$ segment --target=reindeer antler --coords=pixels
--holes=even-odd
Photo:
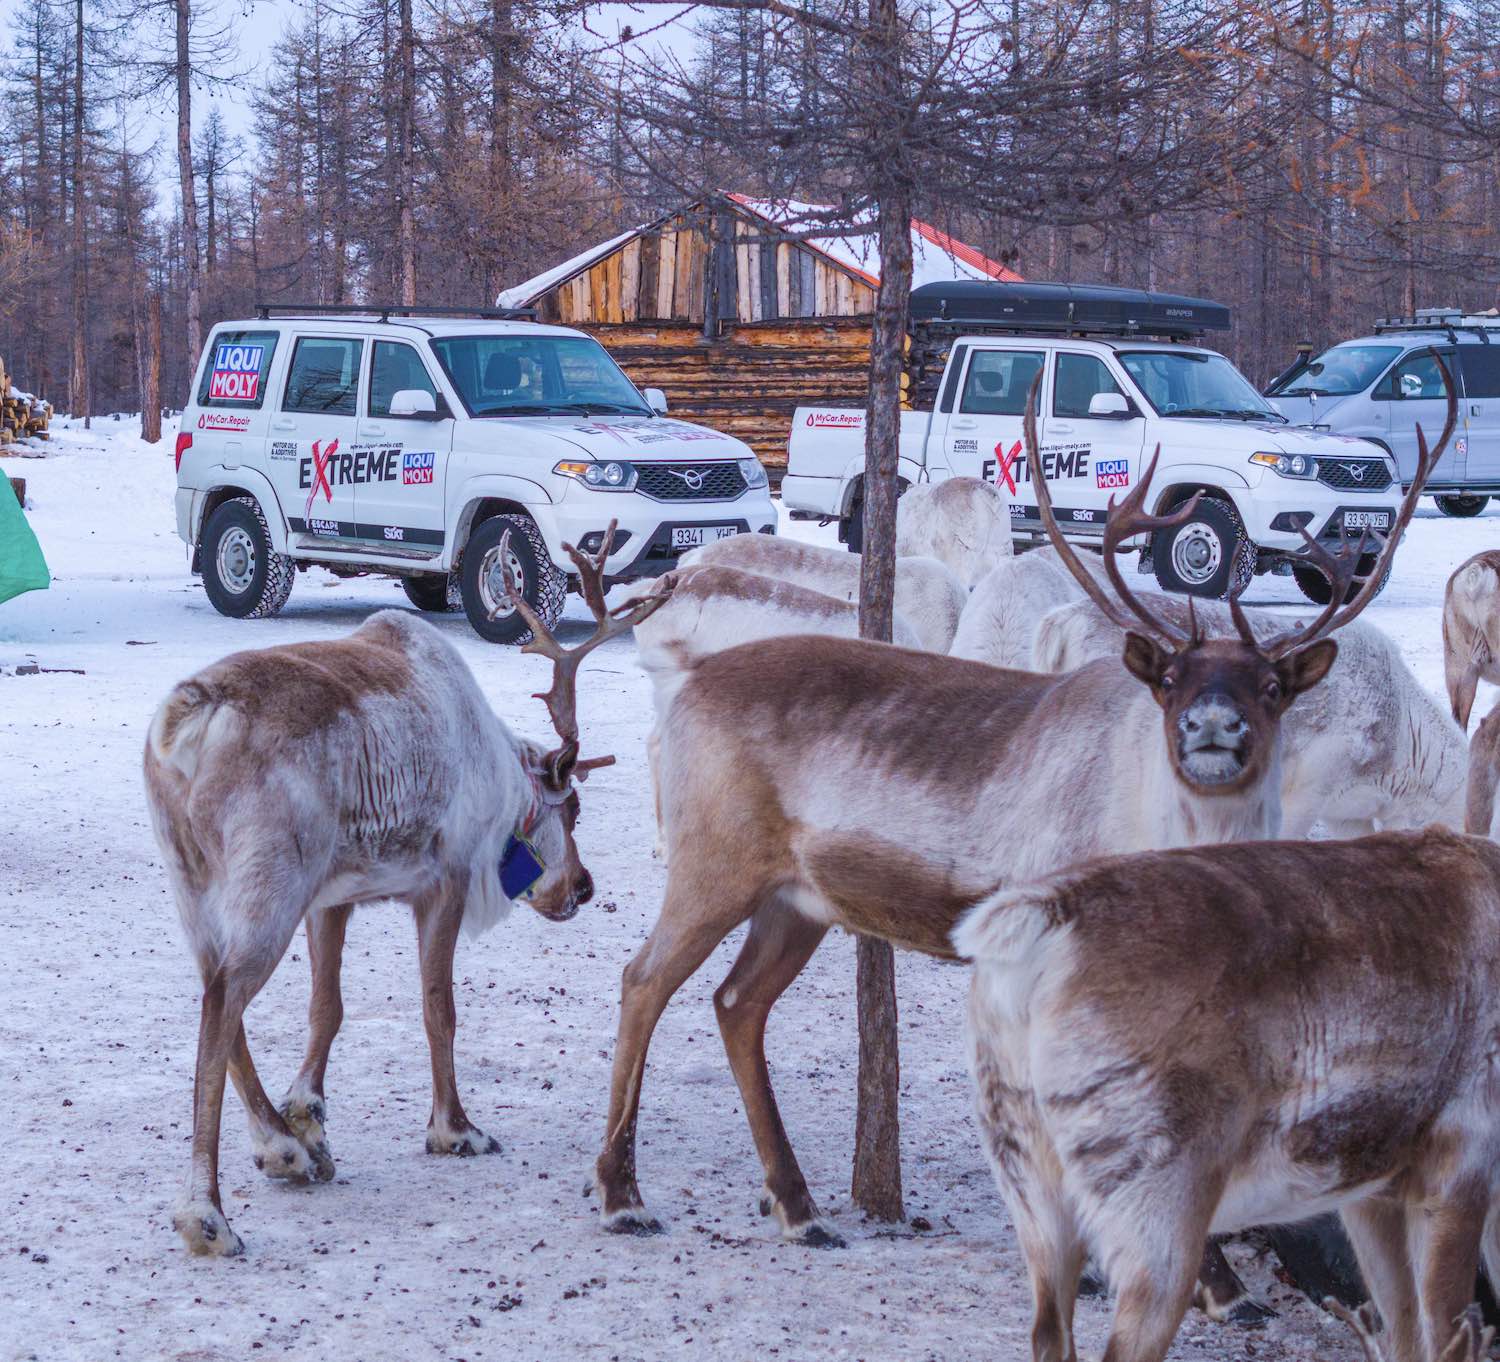
[[[1437,445],[1429,450],[1424,431],[1417,426],[1418,462],[1413,480],[1403,499],[1394,523],[1384,539],[1382,550],[1372,571],[1361,579],[1357,577],[1357,566],[1371,536],[1366,529],[1351,549],[1347,535],[1342,535],[1339,553],[1333,554],[1310,536],[1305,526],[1299,528],[1306,545],[1299,558],[1327,578],[1330,588],[1330,601],[1311,624],[1290,630],[1266,642],[1261,648],[1273,661],[1347,625],[1365,609],[1378,592],[1424,488],[1446,448],[1456,426],[1457,404],[1453,378],[1440,352],[1429,349],[1444,379],[1448,397],[1446,421]],[[1353,599],[1345,600],[1355,580],[1361,583]]]
[[[635,627],[670,599],[676,581],[670,575],[662,580],[660,588],[641,600],[628,601],[612,610],[604,602],[604,566],[613,546],[618,521],[612,519],[597,552],[592,557],[565,543],[564,548],[579,570],[580,592],[596,621],[595,632],[574,648],[563,647],[505,576],[506,595],[534,635],[521,651],[549,657],[555,666],[550,690],[534,695],[545,702],[563,749],[577,746],[579,735],[576,711],[576,675],[583,658],[606,641]],[[502,573],[509,549],[509,529],[502,536],[498,549]],[[611,763],[613,756],[577,763],[580,771]]]
[[[1023,424],[1026,454],[1042,523],[1061,560],[1094,604],[1121,629],[1139,632],[1140,624],[1172,647],[1188,642],[1190,637],[1174,625],[1151,614],[1125,584],[1115,559],[1119,544],[1135,535],[1181,524],[1196,510],[1200,497],[1196,495],[1179,510],[1167,516],[1146,515],[1141,510],[1160,455],[1160,444],[1138,483],[1118,505],[1114,496],[1109,500],[1103,545],[1104,568],[1115,593],[1137,620],[1124,614],[1078,557],[1056,524],[1036,431],[1036,400],[1041,377],[1039,372],[1028,395]]]

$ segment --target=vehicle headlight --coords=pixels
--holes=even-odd
[[[615,491],[632,491],[637,481],[637,471],[631,463],[624,461],[565,460],[556,464],[553,470],[556,474],[575,479],[596,490]]]
[[[1281,476],[1292,478],[1305,479],[1313,477],[1316,472],[1315,460],[1303,454],[1287,454],[1272,452],[1256,452],[1251,455],[1249,461],[1254,464],[1270,468]]]
[[[746,486],[750,489],[766,486],[768,482],[766,470],[757,458],[751,458],[739,460],[739,467]]]

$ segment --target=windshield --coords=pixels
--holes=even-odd
[[[1288,397],[1303,396],[1346,396],[1365,390],[1401,351],[1399,346],[1364,344],[1338,345],[1325,352],[1286,383],[1273,391],[1274,396]]]
[[[433,339],[432,348],[472,417],[565,414],[653,414],[635,388],[598,342],[586,337],[543,335],[469,335]]]
[[[1121,352],[1118,357],[1157,413],[1163,416],[1286,420],[1259,395],[1245,377],[1223,356],[1209,352],[1169,351]]]

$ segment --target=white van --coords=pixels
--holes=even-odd
[[[495,642],[522,642],[528,631],[504,591],[505,575],[547,625],[556,621],[577,575],[563,545],[597,552],[611,521],[619,522],[605,577],[612,582],[660,574],[691,548],[742,532],[774,533],[776,521],[765,471],[746,444],[710,429],[669,418],[659,390],[638,391],[597,341],[578,331],[486,313],[474,318],[410,308],[261,308],[256,319],[222,322],[208,338],[177,440],[176,525],[216,610],[240,618],[269,616],[286,604],[296,571],[316,563],[343,575],[378,573],[399,577],[412,603],[429,612],[463,608],[478,634]],[[505,530],[511,531],[506,564],[498,560]]]

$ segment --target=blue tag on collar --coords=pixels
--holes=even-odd
[[[545,863],[533,845],[526,839],[512,835],[507,842],[499,867],[502,889],[506,896],[513,900],[527,896],[545,872]]]

